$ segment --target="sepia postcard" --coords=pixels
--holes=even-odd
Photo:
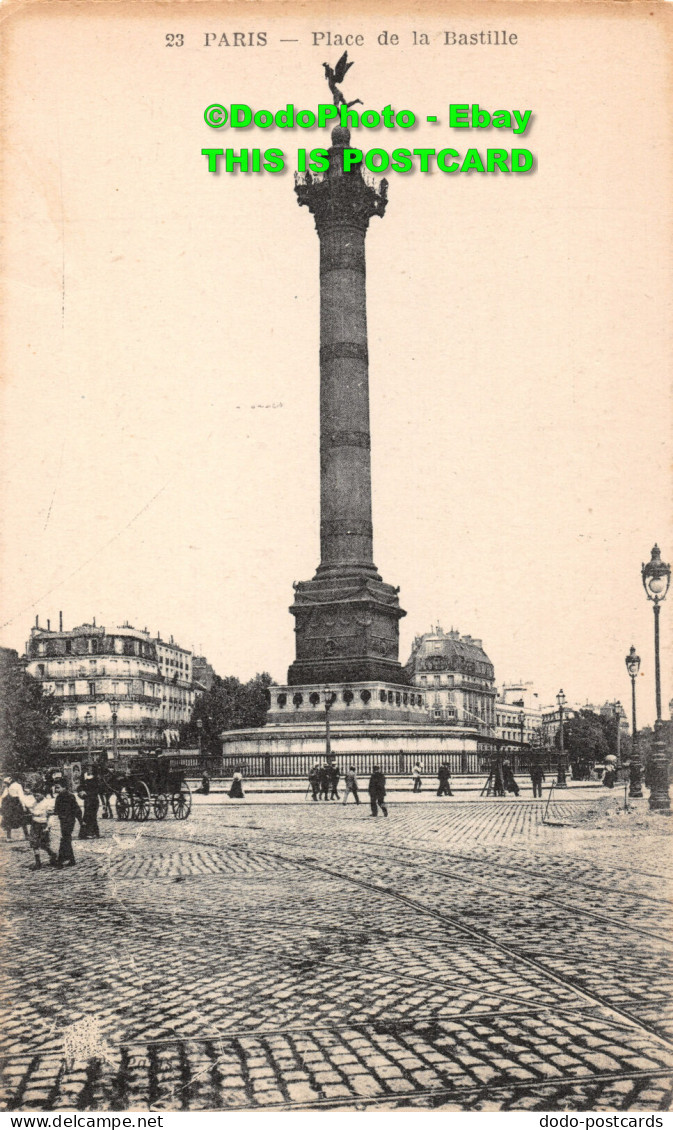
[[[164,1127],[204,1112],[525,1114],[533,1126],[665,1126],[673,1096],[671,928],[671,667],[673,234],[672,5],[659,1],[329,3],[288,0],[11,0],[0,4],[1,159],[0,694],[2,967],[1,1109],[16,1127],[43,1111],[46,1127]]]

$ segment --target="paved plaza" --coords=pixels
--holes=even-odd
[[[30,872],[31,852],[20,840],[2,844],[5,980],[10,1019],[2,1031],[3,1110],[211,1110],[216,1109],[669,1110],[673,1083],[673,982],[670,959],[671,821],[649,814],[646,802],[625,813],[618,795],[571,788],[550,806],[547,825],[542,820],[546,800],[482,798],[391,798],[389,819],[370,817],[368,806],[278,802],[271,796],[233,802],[222,796],[200,798],[187,822],[101,823],[102,839],[76,844],[77,868]]]

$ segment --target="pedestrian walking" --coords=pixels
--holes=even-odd
[[[340,778],[340,769],[335,761],[329,768],[330,790],[330,800],[339,800],[338,785]]]
[[[78,839],[100,838],[98,820],[100,781],[96,770],[87,768],[84,772],[78,792],[83,801],[83,814]]]
[[[508,761],[504,761],[502,767],[504,788],[508,792],[514,793],[515,797],[519,795],[519,788],[514,776],[513,771]]]
[[[16,829],[22,829],[25,839],[29,839],[29,818],[27,812],[26,797],[21,780],[17,777],[8,776],[3,779],[3,787],[0,793],[0,822],[8,840],[12,839],[12,831]]]
[[[232,778],[232,783],[228,793],[229,797],[233,799],[244,799],[244,794],[242,784],[242,774],[240,771],[240,767],[236,766]]]
[[[317,761],[311,768],[308,775],[309,787],[312,793],[312,799],[315,803],[319,799],[320,777],[320,766]]]
[[[605,762],[606,770],[603,779],[603,783],[606,787],[611,789],[614,788],[617,778],[617,761],[614,755],[610,754],[605,757]]]
[[[388,817],[388,811],[385,805],[386,785],[386,780],[384,775],[379,766],[375,765],[369,780],[368,790],[370,798],[371,812],[371,817],[376,817],[378,812],[379,807],[383,813],[384,817]]]
[[[450,784],[451,772],[448,764],[444,762],[439,766],[438,773],[439,787],[437,791],[437,796],[453,796]]]
[[[533,789],[533,797],[542,797],[542,783],[545,779],[545,775],[541,763],[538,761],[532,761],[530,768],[530,773]]]
[[[44,851],[47,855],[49,863],[53,866],[57,866],[57,856],[51,845],[48,830],[48,820],[53,816],[55,803],[54,797],[36,790],[34,796],[34,804],[31,810],[31,821],[30,844],[34,854],[34,863],[29,869],[33,871],[41,869],[42,864],[40,852]]]
[[[319,778],[319,799],[326,801],[328,801],[331,782],[330,779],[330,765],[325,761],[320,767]]]
[[[348,796],[352,793],[356,804],[359,805],[360,803],[357,778],[356,777],[355,767],[349,766],[344,778],[345,782],[345,792],[343,801],[343,805],[347,803]]]
[[[81,827],[83,818],[81,810],[74,796],[66,787],[57,783],[54,787],[55,802],[54,807],[54,815],[59,819],[61,837],[56,866],[61,869],[66,862],[71,866],[76,865],[72,844],[72,835],[74,830],[75,822],[79,822]]]
[[[208,773],[205,770],[202,776],[201,790],[203,795],[209,795],[210,791],[210,778]]]
[[[412,776],[413,786],[412,791],[415,793],[421,791],[422,785],[422,773],[421,766],[416,762],[412,768]]]

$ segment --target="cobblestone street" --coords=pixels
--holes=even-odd
[[[619,809],[619,797],[568,791],[542,822],[545,801],[483,799],[391,804],[389,819],[371,819],[367,805],[234,803],[221,798],[195,805],[189,821],[101,822],[102,840],[76,844],[77,868],[31,872],[32,852],[20,840],[2,844],[5,957],[4,988],[11,1018],[2,1031],[4,1110],[179,1110],[248,1109],[669,1110],[673,1075],[673,995],[670,896],[673,871],[669,821],[649,814],[645,801],[627,813]]]

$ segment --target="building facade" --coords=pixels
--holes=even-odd
[[[505,684],[500,688],[495,703],[495,725],[496,735],[501,741],[536,746],[541,744],[542,718],[543,712],[538,700],[538,694],[533,691],[531,682]]]
[[[543,707],[542,714],[542,747],[551,749],[555,747],[556,735],[560,728],[560,709],[558,705]],[[563,706],[563,719],[564,725],[579,712],[576,708],[567,703]]]
[[[193,682],[192,653],[176,644],[172,636],[165,642],[159,634],[153,641],[156,647],[159,673],[163,680],[162,695],[161,718],[164,725],[164,741],[167,746],[176,746],[179,742],[179,727],[190,720],[194,703],[195,693]]]
[[[191,684],[191,655],[173,643],[152,638],[146,630],[137,629],[128,623],[110,630],[95,623],[83,624],[69,630],[42,628],[37,620],[26,647],[26,661],[28,673],[40,681],[44,692],[53,695],[63,708],[52,734],[52,753],[80,757],[88,751],[103,750],[112,758],[115,747],[120,755],[133,753],[141,748],[165,746],[177,739],[177,726],[190,717],[194,694]]]
[[[495,713],[494,706],[496,695],[494,667],[483,649],[482,641],[452,630],[446,633],[438,626],[433,630],[415,638],[406,668],[411,684],[423,691],[426,708],[435,722],[474,727],[480,731],[492,733],[495,726]]]

